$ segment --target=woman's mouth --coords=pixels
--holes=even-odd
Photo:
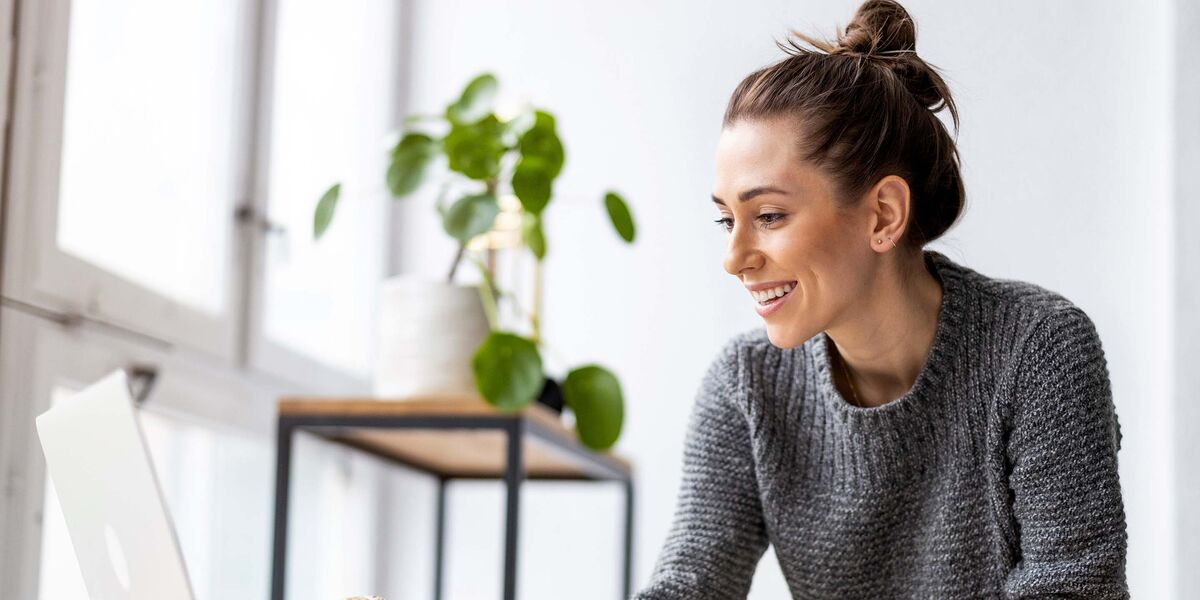
[[[766,317],[778,310],[787,300],[796,286],[796,282],[789,283],[769,290],[757,291],[751,291],[752,297],[756,300],[755,307],[756,312],[762,317]]]

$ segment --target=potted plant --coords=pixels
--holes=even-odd
[[[527,106],[504,120],[494,111],[499,82],[487,72],[472,79],[457,98],[439,115],[415,115],[405,120],[407,129],[392,149],[385,180],[393,198],[409,197],[445,165],[443,184],[435,204],[445,231],[459,244],[444,283],[417,283],[405,278],[385,284],[385,294],[396,294],[402,308],[392,311],[393,319],[383,318],[383,336],[391,336],[396,357],[426,360],[431,352],[444,363],[437,376],[469,368],[474,389],[490,404],[503,411],[517,411],[537,400],[560,410],[565,405],[575,416],[575,429],[582,444],[599,451],[613,446],[623,425],[624,405],[620,382],[612,372],[599,364],[586,364],[570,369],[560,381],[544,374],[541,350],[545,348],[540,322],[542,261],[548,252],[542,218],[553,197],[552,186],[566,159],[553,114]],[[482,247],[490,259],[491,248],[482,240],[506,230],[534,257],[533,309],[526,313],[529,334],[502,327],[497,314],[501,302],[517,303],[516,294],[497,285],[493,261],[477,258],[469,250]],[[613,190],[601,196],[609,219],[622,241],[633,243],[636,225],[624,199]],[[340,184],[333,184],[319,200],[314,213],[314,237],[320,238],[331,224],[340,198]],[[455,285],[455,273],[465,259],[477,268],[483,281],[477,286]],[[437,366],[413,360],[400,374],[412,377]],[[442,346],[430,350],[429,321],[441,329]],[[448,307],[458,312],[438,316],[437,311]],[[510,216],[504,229],[498,223]]]

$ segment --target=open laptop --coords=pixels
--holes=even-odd
[[[194,600],[193,595],[175,533],[152,464],[136,413],[124,371],[117,371],[56,405],[35,419],[49,474],[56,490],[87,591],[92,600]]]

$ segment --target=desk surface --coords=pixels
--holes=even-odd
[[[525,477],[529,479],[612,479],[614,471],[628,476],[631,470],[630,462],[612,451],[594,452],[582,446],[574,432],[564,427],[560,415],[536,402],[518,412],[501,412],[479,397],[467,395],[427,395],[395,400],[363,397],[293,397],[280,400],[278,408],[280,418],[294,417],[303,422],[299,427],[335,441],[353,446],[433,474],[458,478],[503,478],[505,470],[507,433],[502,429],[397,427],[381,425],[359,426],[344,425],[345,421],[378,418],[423,419],[428,418],[517,417],[525,422],[522,449]]]

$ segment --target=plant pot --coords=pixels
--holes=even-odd
[[[472,359],[476,350],[488,335],[489,327],[477,286],[445,283],[405,274],[385,280],[381,286],[378,349],[373,376],[373,391],[375,396],[387,399],[399,399],[421,395],[478,395],[472,369]]]

